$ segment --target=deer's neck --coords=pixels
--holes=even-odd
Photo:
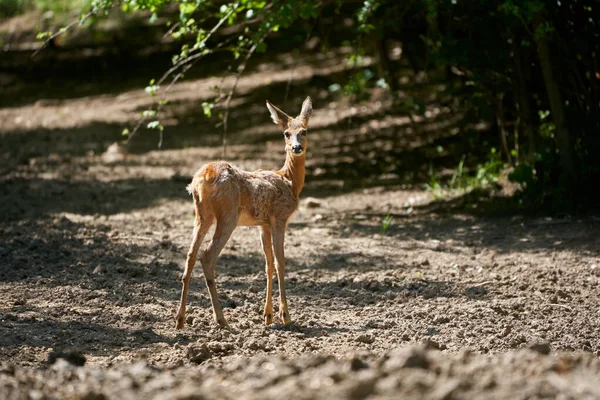
[[[286,159],[283,167],[280,171],[281,175],[288,179],[292,182],[292,189],[295,197],[298,197],[303,187],[305,179],[305,160],[306,152],[300,156],[293,156],[289,153],[286,153]]]

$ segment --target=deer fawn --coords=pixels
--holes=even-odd
[[[284,236],[288,220],[298,206],[298,197],[303,187],[305,178],[305,161],[307,145],[307,129],[312,110],[312,101],[308,96],[303,103],[300,115],[294,119],[267,101],[266,104],[273,121],[284,131],[286,158],[283,168],[277,171],[261,171],[249,172],[239,169],[224,161],[213,162],[205,165],[196,172],[191,183],[187,188],[193,196],[195,207],[195,221],[192,242],[187,255],[185,270],[182,277],[182,290],[180,304],[176,318],[176,328],[181,329],[185,323],[186,302],[191,275],[196,262],[198,250],[210,226],[216,221],[216,228],[211,242],[200,258],[213,309],[213,315],[216,322],[220,327],[228,327],[216,290],[214,270],[216,260],[236,226],[259,226],[261,231],[261,241],[266,263],[266,273],[267,283],[264,313],[265,324],[271,324],[273,320],[272,289],[274,265],[277,269],[280,299],[279,314],[284,324],[292,323],[288,309],[284,281],[285,262],[284,255]]]

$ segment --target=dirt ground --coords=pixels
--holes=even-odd
[[[201,117],[200,103],[211,96],[212,79],[199,79],[175,85],[167,113],[164,150],[156,150],[157,133],[142,130],[126,154],[105,151],[150,102],[141,89],[62,99],[39,99],[34,103],[0,109],[0,205],[0,398],[121,398],[355,398],[555,398],[572,399],[599,398],[600,340],[600,219],[594,216],[550,218],[481,212],[478,202],[463,207],[461,196],[438,202],[418,184],[410,183],[411,168],[452,131],[456,118],[446,106],[430,106],[418,132],[406,116],[387,115],[384,97],[353,106],[309,85],[336,72],[336,52],[287,66],[283,57],[243,77],[235,102],[226,158],[246,169],[281,167],[284,159],[283,143],[264,106],[264,97],[293,114],[307,94],[313,95],[315,110],[309,134],[308,173],[300,207],[289,224],[286,241],[286,285],[293,324],[264,327],[262,314],[265,285],[264,263],[256,228],[237,228],[217,263],[217,285],[232,331],[216,329],[201,271],[196,269],[192,282],[186,327],[178,332],[173,327],[180,291],[180,278],[193,226],[193,205],[184,188],[193,172],[205,162],[222,157],[221,129]],[[284,105],[282,93],[293,71],[300,86],[292,85]],[[77,368],[78,354],[85,356],[85,366]],[[388,170],[389,157],[400,162]],[[375,178],[360,179],[366,169]]]

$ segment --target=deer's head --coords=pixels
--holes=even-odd
[[[295,118],[291,117],[284,112],[267,101],[266,102],[267,107],[271,115],[273,122],[279,126],[283,130],[286,146],[286,152],[296,157],[304,155],[307,147],[307,131],[309,119],[312,113],[312,102],[310,97],[307,97],[303,103],[300,114]]]

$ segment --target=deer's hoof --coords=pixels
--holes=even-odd
[[[269,325],[273,323],[273,317],[272,313],[268,313],[266,314],[265,315],[265,325]]]
[[[284,324],[287,325],[291,323],[292,321],[288,311],[284,311],[280,313],[280,317]]]
[[[219,328],[224,329],[231,330],[231,328],[227,321],[224,319],[219,319],[216,321]]]
[[[175,328],[178,329],[178,330],[183,328],[185,323],[185,320],[183,316],[181,317],[177,317],[175,323]]]

